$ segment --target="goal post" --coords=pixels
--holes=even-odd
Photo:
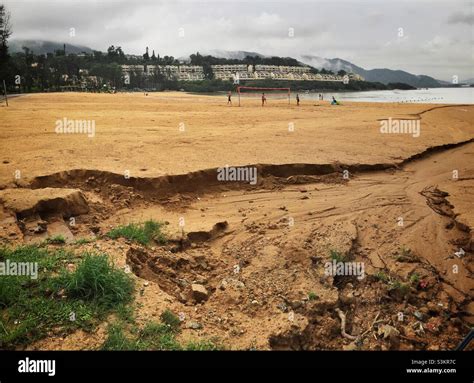
[[[238,103],[241,107],[241,97],[252,96],[260,95],[261,93],[265,93],[266,96],[270,96],[273,98],[283,99],[287,98],[289,104],[290,104],[291,94],[291,88],[281,88],[261,87],[241,86],[237,86],[236,90],[238,95]]]

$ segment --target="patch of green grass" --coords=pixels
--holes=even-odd
[[[396,280],[389,283],[389,291],[397,293],[399,296],[403,297],[407,295],[410,291],[410,287],[409,285],[398,280]]]
[[[185,348],[186,350],[193,351],[217,351],[222,349],[222,346],[215,340],[203,340],[201,341],[192,341],[188,343],[187,344]]]
[[[176,332],[179,331],[180,325],[181,323],[179,319],[174,313],[167,309],[161,314],[160,318],[162,322],[163,323],[168,326],[171,330]]]
[[[134,306],[128,303],[123,303],[118,305],[117,305],[115,309],[116,311],[117,317],[121,320],[125,322],[132,323],[134,323],[135,319],[134,310]]]
[[[66,240],[64,236],[62,235],[55,235],[57,236],[49,237],[44,241],[48,244],[65,244],[66,242]]]
[[[309,292],[308,295],[308,299],[311,301],[316,300],[318,298],[317,294],[313,292]]]
[[[330,257],[332,260],[336,260],[336,262],[345,262],[347,259],[347,255],[339,251],[334,249],[330,249],[329,253]]]
[[[175,334],[168,325],[162,323],[148,322],[142,329],[133,331],[128,331],[123,324],[116,323],[109,325],[107,337],[101,348],[103,350],[181,350],[182,348],[180,344],[175,340]]]
[[[25,290],[30,289],[35,289],[40,285],[44,285],[47,274],[62,266],[66,262],[72,259],[72,255],[62,249],[59,249],[53,253],[48,252],[48,250],[39,246],[30,245],[28,246],[23,246],[12,249],[7,247],[0,248],[0,262],[10,261],[11,263],[16,262],[37,263],[37,279],[33,279],[28,276],[24,276],[4,275],[0,277],[0,310],[13,304],[23,297]]]
[[[151,241],[155,241],[160,244],[165,244],[167,240],[165,235],[162,230],[164,223],[151,220],[145,221],[147,222],[136,224],[132,223],[125,226],[120,226],[114,229],[107,233],[107,236],[113,239],[116,239],[121,237],[139,243],[143,245],[148,245]]]
[[[110,262],[107,255],[97,255],[90,253],[85,253],[83,259],[74,272],[70,272],[64,271],[56,281],[56,286],[62,287],[65,291],[66,295],[72,298],[88,301],[94,301],[106,307],[113,307],[118,304],[131,301],[133,290],[133,283],[129,275],[120,270],[115,268]]]
[[[75,246],[76,245],[81,245],[91,243],[95,241],[95,239],[93,238],[81,238],[74,241]]]
[[[107,331],[107,337],[101,348],[103,350],[113,351],[136,350],[137,346],[130,338],[126,336],[124,328],[119,324],[115,323],[109,325]]]
[[[181,350],[182,348],[175,338],[175,333],[167,324],[151,322],[146,324],[144,328],[139,332],[139,336],[137,341],[139,344],[140,348],[150,350]]]
[[[380,271],[375,274],[375,278],[376,278],[381,281],[385,283],[389,283],[390,279],[388,275],[381,271]]]
[[[114,312],[115,307],[131,299],[130,281],[124,282],[129,276],[122,271],[115,269],[108,262],[106,267],[91,267],[89,255],[81,261],[74,272],[66,272],[65,265],[75,259],[74,254],[63,249],[50,250],[40,246],[25,246],[16,248],[0,248],[0,261],[38,262],[38,279],[32,279],[28,276],[0,276],[0,349],[13,348],[18,345],[30,343],[54,333],[63,334],[79,328],[89,331],[109,313]],[[85,271],[93,269],[93,275]],[[124,273],[120,277],[115,273]],[[96,259],[102,259],[100,255]]]
[[[420,281],[420,277],[418,273],[414,273],[410,276],[409,280],[412,285],[418,285],[419,281]]]
[[[107,338],[101,347],[102,350],[195,350],[217,350],[223,347],[214,339],[209,339],[189,342],[184,345],[180,344],[176,338],[178,331],[173,329],[169,324],[165,323],[169,318],[162,315],[161,323],[151,322],[146,323],[144,327],[140,329],[134,329],[128,330],[123,323],[117,323],[109,325]],[[169,310],[164,311],[171,313]]]

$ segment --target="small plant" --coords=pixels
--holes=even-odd
[[[81,245],[90,243],[94,242],[95,239],[91,238],[81,238],[74,241],[75,246],[76,245]]]
[[[375,278],[385,283],[389,283],[390,279],[389,278],[384,272],[380,271],[375,274]]]
[[[175,336],[175,332],[166,324],[162,323],[150,322],[145,325],[144,328],[140,330],[137,342],[141,349],[156,350],[178,350],[182,349],[181,345],[176,341]]]
[[[149,220],[143,223],[137,224],[132,223],[125,226],[121,226],[114,229],[109,232],[107,236],[113,239],[116,239],[120,237],[125,238],[131,241],[137,242],[143,245],[147,245],[153,240],[161,244],[165,244],[167,240],[165,235],[162,231],[162,227],[164,226],[164,223],[151,220]]]
[[[308,299],[311,301],[316,300],[318,298],[317,294],[313,292],[309,292],[308,295]]]
[[[135,343],[124,334],[124,329],[121,325],[117,324],[109,324],[107,331],[107,338],[102,346],[102,350],[113,351],[136,350],[137,348]]]
[[[49,237],[46,239],[46,243],[48,244],[65,244],[66,242],[66,240],[64,236],[62,235],[55,235],[57,236]]]
[[[127,331],[123,323],[117,324],[110,324],[108,330],[108,336],[100,349],[107,350],[194,350],[198,351],[207,350],[218,350],[223,347],[214,339],[207,339],[196,341],[192,341],[182,346],[176,339],[177,331],[172,328],[167,322],[172,322],[176,325],[175,320],[178,319],[171,311],[167,310],[161,316],[161,323],[153,322],[146,323],[144,327],[140,329],[133,327],[131,331]]]
[[[417,259],[410,249],[404,246],[401,246],[398,252],[396,259],[399,262],[407,262],[409,263],[416,262]]]
[[[131,306],[128,302],[124,302],[115,307],[116,313],[118,318],[123,321],[128,323],[132,323],[135,321],[134,308],[132,304]]]
[[[337,262],[345,262],[347,257],[347,255],[342,253],[337,250],[333,249],[331,249],[330,252],[330,257],[331,259],[336,261]]]
[[[222,346],[214,339],[210,340],[194,341],[192,341],[187,344],[185,348],[186,350],[193,351],[217,351],[222,349]]]
[[[409,279],[411,284],[417,286],[420,281],[420,277],[419,274],[415,273],[413,273],[410,277]]]
[[[410,291],[410,287],[409,285],[398,280],[395,280],[390,284],[389,291],[395,293],[401,297],[403,297],[407,295]]]
[[[180,320],[174,313],[167,309],[161,314],[160,318],[162,322],[163,323],[168,326],[171,330],[175,332],[179,331],[180,325]]]

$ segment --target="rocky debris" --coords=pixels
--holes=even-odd
[[[440,190],[435,186],[430,186],[425,188],[419,193],[426,198],[427,205],[434,211],[439,214],[450,217],[454,217],[453,209],[454,207],[447,201],[446,197],[449,196],[449,193]]]
[[[278,330],[269,336],[269,345],[274,350],[305,350],[308,346],[308,340],[311,336],[311,326],[310,326],[307,318],[297,314],[293,315],[291,321],[286,314],[283,314],[285,318],[284,321]]]
[[[188,329],[198,330],[203,328],[202,324],[198,322],[194,321],[190,321],[186,323],[185,327]]]
[[[288,308],[286,304],[284,303],[279,303],[277,306],[277,308],[283,312],[288,312]]]
[[[423,313],[419,311],[415,311],[413,314],[417,319],[423,322],[426,320],[426,315]]]
[[[199,284],[192,284],[191,286],[191,290],[193,299],[197,302],[201,302],[207,300],[209,296],[209,294],[207,290],[203,285]]]
[[[38,234],[43,233],[47,231],[47,227],[48,223],[45,221],[41,220],[37,222],[35,227],[30,229],[34,234]]]
[[[398,348],[399,342],[400,344],[400,333],[395,327],[386,324],[379,327],[378,332],[378,336],[382,335],[384,340],[388,340],[390,344],[391,348]]]
[[[356,343],[357,342],[351,342],[351,343],[347,345],[343,345],[343,350],[348,351],[353,351],[358,349],[358,347]]]

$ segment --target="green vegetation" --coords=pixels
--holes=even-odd
[[[420,277],[419,274],[415,273],[413,273],[410,277],[409,279],[411,284],[417,286],[420,281]]]
[[[410,291],[410,287],[409,285],[398,280],[394,280],[394,281],[389,282],[389,292],[392,292],[402,297],[406,296]]]
[[[128,350],[133,350],[137,349],[137,347],[132,340],[127,337],[124,333],[124,329],[120,324],[115,323],[108,326],[108,332],[106,341],[103,344],[101,348],[103,350],[113,350],[117,351]]]
[[[217,343],[211,340],[205,340],[201,341],[192,341],[187,344],[185,349],[189,351],[217,351],[222,349],[222,347]]]
[[[375,274],[375,278],[376,278],[381,281],[385,283],[389,283],[390,279],[384,272],[380,271]]]
[[[347,258],[347,254],[342,253],[339,251],[334,249],[330,249],[329,253],[331,260],[335,260],[337,262],[346,262],[348,257]]]
[[[416,87],[403,83],[397,82],[395,83],[389,83],[387,84],[387,88],[391,90],[395,89],[398,90],[411,90],[416,89]]]
[[[85,253],[83,259],[74,272],[62,272],[60,276],[54,280],[54,284],[58,289],[63,288],[67,296],[76,299],[94,302],[105,307],[112,307],[117,304],[129,301],[133,291],[133,285],[129,276],[121,270],[115,268],[109,261],[107,255],[97,255],[89,253]]]
[[[0,248],[0,261],[21,262],[38,262],[38,279],[33,279],[29,276],[0,276],[0,349],[12,348],[18,345],[25,345],[52,334],[63,334],[79,328],[89,331],[117,307],[132,300],[133,285],[129,276],[109,263],[105,255],[86,254],[82,260],[73,254],[62,249],[49,250],[38,246],[25,246],[16,248]],[[78,263],[76,270],[72,272],[66,270],[65,265],[72,262]]]
[[[75,246],[76,245],[82,245],[94,242],[95,240],[95,238],[81,238],[74,241]]]
[[[416,262],[417,258],[416,257],[412,252],[411,249],[408,248],[404,246],[401,246],[397,253],[396,260],[399,262]]]
[[[317,294],[313,292],[309,292],[308,295],[308,299],[311,301],[316,300],[318,298]]]
[[[402,298],[409,294],[411,289],[410,284],[416,283],[415,281],[419,280],[419,276],[415,273],[411,275],[410,279],[410,283],[405,283],[397,279],[392,278],[383,272],[379,271],[373,276],[378,280],[382,281],[384,283],[388,286],[388,292],[392,295],[398,296],[398,297]]]
[[[160,318],[162,322],[163,323],[169,327],[172,331],[179,331],[180,324],[180,320],[179,319],[174,313],[167,309],[161,314]]]
[[[132,223],[125,226],[121,226],[114,229],[109,232],[107,236],[113,239],[116,239],[120,237],[139,243],[143,245],[148,245],[152,240],[162,244],[166,243],[166,237],[162,230],[164,223],[151,220],[145,221],[147,222],[136,224]]]
[[[50,237],[45,240],[46,243],[49,244],[65,244],[66,242],[66,240],[64,236],[62,235],[55,235],[57,236]]]
[[[180,330],[180,322],[176,315],[169,310],[165,310],[160,317],[162,323],[152,322],[148,322],[143,328],[139,329],[135,327],[128,328],[122,323],[116,323],[109,325],[107,338],[100,349],[104,350],[218,350],[222,347],[214,340],[191,341],[183,345],[178,342],[176,337]]]

